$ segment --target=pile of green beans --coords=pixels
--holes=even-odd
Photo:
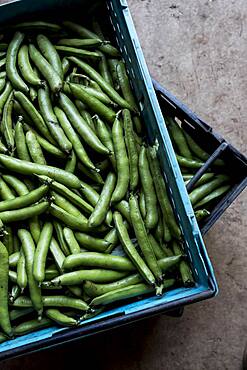
[[[0,42],[0,107],[1,129],[0,154],[0,325],[0,342],[54,324],[65,326],[77,326],[83,320],[100,313],[108,304],[148,294],[161,295],[174,286],[190,287],[195,283],[185,252],[181,231],[171,205],[155,147],[148,147],[144,139],[145,133],[124,64],[119,52],[109,41],[104,39],[98,25],[94,24],[98,34],[82,26],[69,21],[59,25],[41,21],[21,23],[8,29]]]
[[[213,162],[212,167],[207,170],[207,172],[202,175],[189,192],[189,197],[194,210],[196,217],[199,222],[210,215],[210,211],[214,205],[231,187],[230,178],[227,174],[226,167],[224,161],[218,158]],[[198,169],[203,165],[210,156],[210,155],[201,148],[183,128],[181,124],[182,122],[176,117],[165,116],[165,121],[170,135],[185,184],[187,185],[193,177]]]

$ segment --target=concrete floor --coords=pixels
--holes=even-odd
[[[90,369],[115,370],[237,370],[241,369],[241,359],[247,336],[247,274],[246,193],[240,196],[210,231],[205,239],[209,254],[214,266],[220,289],[219,295],[215,298],[186,308],[183,317],[176,319],[163,316],[140,322],[134,325],[86,339],[78,343],[0,364],[0,370],[72,369],[72,360],[83,367],[90,365]],[[246,153],[247,89],[247,22],[247,0],[130,0],[129,4],[152,76],[173,92],[240,150]]]

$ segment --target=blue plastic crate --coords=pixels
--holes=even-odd
[[[101,0],[106,4],[109,26],[112,30],[112,36],[115,40],[125,60],[142,116],[146,126],[150,143],[159,142],[159,157],[164,176],[167,183],[171,198],[184,238],[188,256],[190,260],[196,283],[193,288],[180,288],[170,291],[160,298],[152,297],[119,306],[109,310],[83,323],[79,328],[73,329],[52,327],[29,334],[4,343],[0,345],[0,359],[5,359],[70,341],[147,317],[159,313],[175,309],[190,303],[214,296],[217,292],[217,285],[211,263],[208,257],[185,187],[175,156],[168,133],[165,127],[164,121],[154,90],[127,4],[125,0]],[[55,13],[55,21],[57,20],[58,8],[63,8],[63,13],[67,19],[70,10],[78,20],[80,14],[85,14],[86,4],[92,5],[86,0],[45,0],[36,2],[32,0],[20,0],[0,6],[0,24],[18,20],[39,18],[45,13],[45,17]]]

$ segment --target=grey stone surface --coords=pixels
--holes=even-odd
[[[161,316],[93,337],[65,347],[35,354],[30,356],[0,364],[0,370],[24,370],[84,368],[110,370],[240,370],[244,346],[247,339],[247,273],[246,194],[242,194],[227,211],[210,231],[205,239],[209,254],[214,266],[221,293],[214,299],[196,304],[186,308],[183,316],[178,319]],[[130,0],[129,3],[137,30],[151,74],[167,88],[180,98],[240,150],[246,152],[247,90],[247,0]]]

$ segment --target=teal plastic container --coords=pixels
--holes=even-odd
[[[175,156],[171,143],[144,58],[127,4],[125,0],[101,0],[106,7],[106,15],[102,16],[111,31],[112,38],[118,46],[126,63],[128,71],[148,134],[149,143],[159,142],[159,158],[175,212],[182,231],[188,256],[190,260],[196,284],[191,288],[179,288],[170,291],[160,298],[152,297],[120,305],[84,322],[79,328],[73,329],[53,327],[42,330],[0,344],[0,360],[17,356],[77,339],[128,323],[163,312],[170,311],[193,302],[214,296],[217,292],[217,285],[212,267],[197,224]],[[58,14],[64,14],[66,19],[70,18],[78,20],[92,4],[92,1],[80,0],[44,0],[40,1],[26,0],[20,0],[0,6],[0,26],[21,20],[46,19],[57,21]]]

